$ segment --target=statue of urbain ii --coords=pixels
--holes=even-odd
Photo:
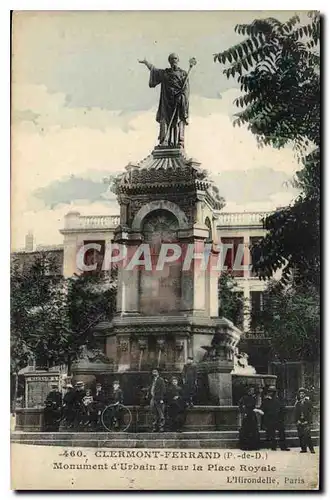
[[[168,56],[170,67],[165,69],[157,69],[145,59],[138,61],[147,67],[150,72],[149,87],[153,88],[160,84],[161,86],[159,105],[156,117],[156,121],[160,124],[159,137],[159,144],[163,146],[184,147],[184,136],[185,126],[188,125],[189,109],[189,73],[192,67],[197,61],[193,58],[189,60],[190,64],[189,71],[182,70],[178,65],[179,59],[177,55],[173,53]]]

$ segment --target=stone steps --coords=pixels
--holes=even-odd
[[[193,449],[204,448],[237,448],[238,444],[238,431],[221,431],[209,432],[189,432],[175,433],[171,432],[159,433],[132,433],[76,432],[60,432],[56,433],[40,432],[13,432],[11,436],[11,442],[25,444],[55,446],[109,448],[185,448]],[[286,432],[287,442],[289,447],[295,447],[299,446],[299,442],[296,430],[290,429]],[[316,446],[318,442],[319,430],[315,429],[311,433]],[[261,440],[265,439],[263,430],[261,433]]]

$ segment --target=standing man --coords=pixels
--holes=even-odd
[[[300,388],[298,392],[297,400],[295,406],[295,417],[301,449],[300,453],[307,453],[307,446],[312,454],[316,453],[313,446],[311,435],[312,415],[313,408],[312,404],[309,398],[306,394],[306,390],[304,388]]]
[[[164,402],[165,394],[165,383],[164,379],[160,377],[157,369],[152,370],[152,375],[153,379],[149,390],[150,400],[150,407],[152,411],[154,417],[153,426],[153,432],[164,432],[165,420],[165,406]]]
[[[167,57],[171,68],[161,69],[157,69],[145,59],[138,61],[145,65],[150,71],[149,87],[153,88],[160,84],[161,88],[159,104],[156,120],[160,125],[159,137],[158,137],[160,145],[168,145],[184,147],[184,131],[185,125],[188,125],[189,107],[189,83],[187,78],[188,73],[179,67],[179,58],[176,54],[172,53]]]
[[[106,397],[104,391],[103,391],[101,383],[97,383],[96,386],[96,391],[94,397],[93,407],[92,418],[92,422],[94,427],[97,428],[100,426],[100,419],[102,412],[104,409],[106,405]]]
[[[187,404],[187,406],[192,408],[194,405],[194,398],[196,393],[197,387],[197,370],[196,366],[193,361],[193,357],[188,357],[187,362],[184,366],[182,374],[182,379],[184,386],[184,391],[185,397]]]
[[[83,402],[84,397],[86,396],[85,385],[83,381],[78,381],[75,385],[74,398],[74,413],[75,411],[74,427],[77,428],[81,425],[84,424],[85,416],[85,408]]]
[[[120,386],[119,380],[114,380],[113,384],[113,388],[111,398],[111,402],[113,406],[112,417],[112,425],[114,430],[120,430],[123,422],[123,414],[121,405],[123,404],[124,398],[124,394]]]
[[[266,440],[269,448],[273,450],[277,450],[276,431],[278,431],[279,437],[279,445],[281,450],[286,451],[290,451],[286,444],[284,419],[285,413],[285,407],[283,402],[276,396],[276,386],[269,386],[261,406],[261,409],[264,414],[262,418],[262,426],[266,432]]]
[[[67,391],[64,396],[63,399],[63,405],[62,409],[63,415],[65,419],[66,425],[70,428],[73,426],[75,417],[74,405],[75,395],[74,389],[72,385],[67,383],[66,387]]]
[[[182,396],[182,390],[179,386],[177,377],[172,377],[171,383],[168,387],[166,396],[167,408],[167,413],[169,420],[168,424],[171,431],[180,432],[185,422],[185,404],[184,400]]]
[[[44,420],[45,430],[51,432],[56,432],[59,430],[61,413],[62,403],[62,395],[58,388],[58,384],[52,382],[51,386],[51,390],[48,394],[45,401],[44,416]]]

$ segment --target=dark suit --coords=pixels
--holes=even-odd
[[[113,406],[112,413],[112,425],[113,425],[115,429],[120,430],[121,427],[123,423],[123,409],[121,405],[123,404],[124,399],[124,395],[122,389],[119,387],[118,389],[114,389],[112,395],[111,399],[111,403],[117,406]]]
[[[96,392],[93,398],[93,401],[91,413],[91,421],[94,427],[98,427],[100,423],[100,417],[106,405],[106,398],[105,394],[103,390],[99,390],[101,391]]]
[[[306,452],[308,447],[312,453],[314,449],[311,436],[312,414],[313,409],[312,404],[308,397],[302,400],[298,400],[295,405],[295,419],[297,427],[300,444],[302,451]]]
[[[76,389],[74,392],[73,406],[75,415],[74,422],[74,426],[75,428],[79,428],[79,426],[85,422],[86,414],[86,409],[83,403],[83,400],[86,395],[86,393],[85,389],[81,390]]]
[[[151,398],[150,403],[150,407],[152,411],[154,417],[153,426],[153,430],[156,431],[158,430],[162,432],[164,430],[165,422],[165,415],[164,417],[165,407],[164,401],[165,395],[165,391],[166,389],[164,379],[158,376],[156,379],[153,379],[149,392]]]
[[[282,401],[276,397],[272,397],[266,396],[262,403],[261,409],[264,413],[262,420],[262,426],[266,432],[266,439],[268,446],[272,449],[277,449],[276,436],[276,431],[278,431],[279,437],[279,444],[281,449],[283,450],[287,448],[286,443],[284,421],[284,417],[285,407]]]
[[[47,396],[45,402],[44,416],[44,420],[45,430],[50,432],[59,430],[60,421],[62,404],[62,394],[57,390],[51,390]]]
[[[185,364],[183,370],[182,375],[184,386],[184,396],[187,402],[192,405],[196,393],[197,383],[197,370],[196,365],[192,364]]]
[[[123,404],[124,399],[123,394],[123,390],[122,392],[121,388],[117,388],[119,389],[114,390],[112,396],[112,403],[118,403]]]
[[[67,391],[63,398],[63,415],[65,418],[67,424],[70,428],[73,425],[75,417],[75,392],[73,389]]]
[[[184,424],[186,415],[185,414],[185,403],[182,394],[182,389],[179,387],[172,384],[168,387],[166,396],[167,408],[167,413],[169,421],[169,426],[172,431],[177,431],[181,429]]]

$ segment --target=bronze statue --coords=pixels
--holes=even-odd
[[[173,53],[167,58],[170,64],[170,68],[162,69],[157,69],[145,59],[138,61],[145,65],[150,71],[149,87],[155,87],[161,83],[161,89],[159,105],[156,117],[156,121],[160,124],[159,139],[160,145],[165,146],[184,147],[184,133],[185,125],[188,125],[189,109],[189,75],[191,68],[197,63],[195,58],[190,59],[188,72],[178,67],[179,59],[177,55]]]

